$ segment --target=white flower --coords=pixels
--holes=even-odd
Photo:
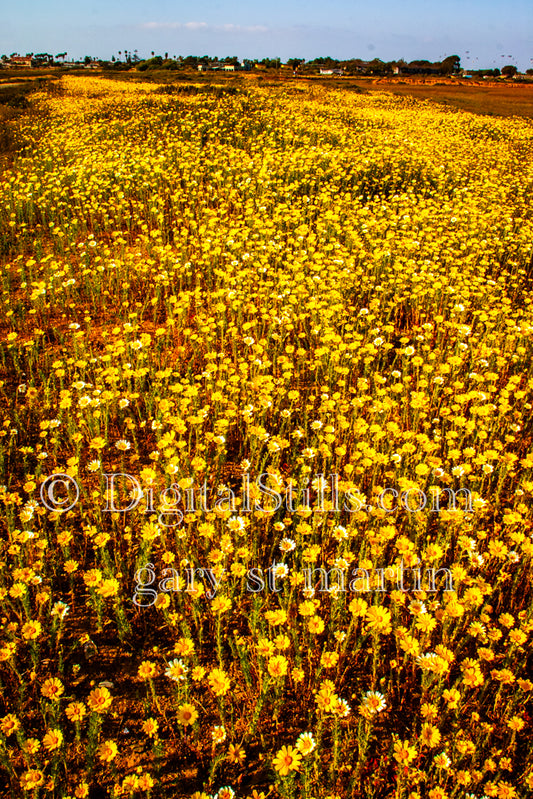
[[[118,450],[121,451],[126,451],[130,449],[131,447],[131,443],[126,440],[122,439],[117,441],[115,445]]]
[[[188,668],[181,659],[174,659],[169,662],[167,669],[165,671],[165,676],[177,682],[185,680],[185,676],[188,670]]]
[[[67,604],[61,601],[59,601],[54,604],[51,613],[52,616],[56,616],[62,619],[66,616],[70,608]]]

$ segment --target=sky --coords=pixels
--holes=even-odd
[[[18,0],[5,4],[0,16],[0,54],[49,52],[54,55],[67,51],[69,59],[78,59],[88,55],[106,60],[126,49],[144,58],[152,54],[228,56],[250,58],[279,57],[284,61],[291,57],[310,59],[320,56],[339,58],[427,60],[439,61],[451,54],[460,55],[462,67],[490,68],[513,64],[522,71],[533,66],[533,0],[402,0],[291,0],[270,0],[259,3],[255,0],[197,0],[193,3],[167,0],[69,0]]]

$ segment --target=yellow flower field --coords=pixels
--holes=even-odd
[[[526,799],[533,789],[532,709],[533,401],[533,125],[530,120],[482,117],[400,97],[299,84],[167,87],[92,77],[65,77],[33,97],[31,113],[11,122],[19,151],[0,173],[0,248],[2,287],[0,402],[1,486],[0,795],[8,797],[173,797],[345,799]]]

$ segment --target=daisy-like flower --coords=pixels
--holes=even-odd
[[[385,697],[380,693],[376,691],[368,691],[363,695],[362,707],[371,715],[381,712],[386,708],[386,704]]]
[[[178,723],[184,726],[192,725],[198,717],[198,713],[194,706],[189,703],[185,703],[178,707],[176,716]]]
[[[98,756],[101,761],[108,763],[112,761],[116,756],[118,752],[118,748],[116,744],[113,740],[107,740],[101,744],[98,749]]]
[[[335,707],[331,710],[338,716],[342,718],[346,718],[351,714],[351,709],[349,705],[345,699],[339,698],[336,703]]]
[[[150,661],[145,660],[139,665],[138,670],[138,677],[144,680],[149,680],[156,676],[158,670],[156,664]]]
[[[92,712],[101,713],[105,712],[110,706],[112,702],[112,697],[109,691],[106,687],[99,687],[92,690],[89,695],[87,701],[89,707]]]
[[[433,761],[435,765],[438,769],[448,769],[451,764],[451,760],[445,752],[443,752],[438,754],[434,757]]]
[[[143,732],[151,738],[155,736],[157,733],[159,726],[158,722],[153,718],[148,718],[142,725]]]
[[[211,670],[208,676],[208,681],[211,689],[216,696],[221,696],[227,693],[231,685],[229,677],[223,669],[215,668]]]
[[[130,449],[131,448],[131,444],[127,440],[121,439],[122,440],[118,440],[115,444],[115,447],[120,451],[126,451]]]
[[[64,692],[64,688],[62,682],[57,678],[48,678],[43,684],[41,688],[41,694],[47,698],[53,701],[57,701]]]
[[[316,747],[316,742],[311,732],[305,732],[300,735],[297,740],[295,745],[297,750],[304,756],[311,753]]]
[[[63,740],[63,736],[62,732],[58,729],[52,729],[47,732],[44,737],[42,743],[44,748],[48,751],[53,751],[61,746]]]
[[[302,755],[298,750],[290,746],[283,746],[276,755],[273,761],[273,768],[282,776],[287,776],[290,771],[299,771]]]
[[[83,702],[71,702],[65,709],[65,713],[68,719],[72,722],[78,722],[82,720],[86,713],[86,708]]]
[[[177,682],[185,680],[185,676],[188,671],[188,667],[185,665],[181,659],[174,659],[169,662],[167,669],[165,671],[165,676]]]
[[[32,791],[40,786],[44,784],[44,776],[42,772],[38,770],[34,769],[30,769],[22,774],[20,781],[21,786],[24,791]]]
[[[92,472],[96,472],[101,466],[101,461],[97,459],[94,459],[89,462],[87,466],[88,471]]]
[[[223,742],[226,738],[226,732],[224,727],[220,725],[214,726],[211,735],[214,744],[216,745]]]
[[[52,616],[56,616],[60,619],[62,619],[68,614],[69,610],[69,605],[61,601],[57,601],[59,602],[54,603],[51,613]]]
[[[0,728],[4,735],[9,736],[14,733],[18,730],[20,726],[20,722],[17,717],[13,714],[9,714],[0,719]]]

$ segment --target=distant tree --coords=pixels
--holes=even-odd
[[[440,71],[444,74],[457,74],[460,70],[461,67],[460,62],[460,57],[454,54],[449,56],[443,60],[440,64]]]
[[[67,52],[65,52],[57,54],[55,58],[57,59],[61,58],[63,63],[64,63],[64,60],[67,55]]]
[[[526,74],[529,75],[533,75],[533,69],[531,68],[530,68],[526,70]],[[1,57],[4,58],[4,56]]]
[[[291,58],[287,60],[287,65],[291,67],[296,71],[300,65],[304,63],[306,59],[296,58]]]
[[[518,71],[517,67],[513,65],[507,65],[502,68],[501,73],[504,77],[512,77],[516,75]]]
[[[85,65],[89,65],[90,64],[92,60],[90,56],[88,55],[87,54],[84,58],[84,63]]]
[[[272,68],[279,69],[281,65],[281,59],[279,58],[272,59],[268,58],[265,58],[258,62],[268,68]]]

